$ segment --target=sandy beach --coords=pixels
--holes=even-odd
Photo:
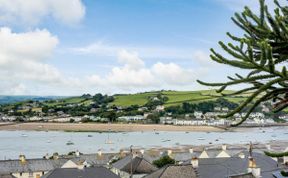
[[[219,132],[224,131],[223,129],[210,126],[184,126],[162,125],[155,125],[133,124],[111,124],[89,123],[12,123],[10,124],[0,124],[0,130],[25,130],[44,131],[48,131],[46,130],[53,131],[77,131],[82,132],[89,131],[93,132],[100,131],[123,132],[146,131],[185,131],[183,132],[190,131],[194,131]]]

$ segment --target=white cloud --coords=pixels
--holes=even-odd
[[[44,63],[46,59],[50,57],[54,49],[58,43],[58,38],[50,34],[47,30],[37,30],[29,32],[21,33],[14,33],[8,28],[4,27],[0,29],[0,75],[0,80],[22,80],[20,79],[28,80],[32,80],[44,82],[55,82],[59,80],[61,76],[58,70],[52,66]]]
[[[125,64],[125,67],[129,69],[138,69],[144,67],[144,63],[139,57],[137,53],[138,52],[127,52],[129,51],[122,49],[124,50],[120,50],[118,54],[118,61],[123,64]]]
[[[151,71],[152,69],[153,74],[155,74],[155,77],[159,79],[163,82],[169,85],[191,85],[192,82],[194,82],[195,78],[197,75],[191,70],[181,68],[180,66],[174,63],[170,63],[166,64],[162,63],[157,63],[153,65]]]
[[[163,88],[170,89],[181,86],[190,86],[194,83],[196,78],[202,74],[207,72],[201,68],[194,70],[182,68],[182,67],[172,62],[168,63],[157,62],[150,67],[146,67],[144,61],[134,52],[128,52],[127,50],[123,50],[124,55],[120,53],[118,55],[119,59],[121,57],[122,66],[113,67],[109,73],[103,76],[95,75],[88,76],[87,79],[88,83],[92,86],[97,86],[103,88],[107,91],[111,92],[128,91],[140,91],[152,89],[156,89]]]
[[[25,94],[26,91],[27,93],[27,88],[23,83],[22,85],[21,83],[16,85],[13,87],[9,89],[11,89],[11,93],[14,95],[20,95]]]
[[[46,30],[38,30],[20,33],[14,33],[7,26],[0,29],[0,60],[0,79],[1,81],[0,94],[44,94],[49,95],[53,94],[68,95],[85,93],[89,92],[93,93],[98,92],[112,93],[125,92],[130,92],[163,89],[174,89],[180,86],[191,86],[195,79],[203,73],[203,68],[198,68],[193,70],[184,68],[179,65],[172,62],[167,63],[163,62],[157,62],[153,63],[148,66],[140,56],[137,50],[129,50],[124,48],[113,50],[114,55],[118,62],[118,65],[114,66],[107,72],[103,74],[99,73],[95,73],[90,75],[82,76],[77,75],[75,70],[75,77],[66,76],[53,65],[49,65],[47,61],[53,56],[53,52],[59,42],[57,37]]]
[[[0,21],[7,23],[27,25],[35,25],[40,22],[43,18],[51,16],[58,21],[62,23],[69,24],[69,25],[77,23],[84,17],[85,13],[85,8],[81,0],[0,0]]]
[[[170,59],[182,59],[180,60],[194,59],[195,55],[194,52],[199,52],[199,50],[195,50],[194,48],[190,47],[181,46],[174,48],[176,47],[164,46],[146,46],[124,45],[113,45],[105,43],[101,42],[103,41],[99,41],[82,47],[77,47],[69,49],[68,51],[71,52],[71,51],[77,54],[84,55],[90,55],[114,57],[118,55],[123,49],[130,51],[137,51],[138,55],[142,56],[140,57],[159,59],[163,58]]]

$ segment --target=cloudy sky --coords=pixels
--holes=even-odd
[[[225,33],[229,31],[235,34],[240,33],[230,19],[234,12],[242,9],[245,4],[250,5],[253,9],[257,10],[257,0],[157,0],[12,0],[0,0],[0,95],[79,95],[85,93],[127,93],[162,89],[189,90],[208,89],[197,84],[194,80],[199,79],[210,81],[224,81],[227,75],[237,72],[233,69],[212,62],[209,58],[209,51],[211,47],[218,49],[217,42],[221,40],[227,40]]]

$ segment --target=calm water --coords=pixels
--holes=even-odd
[[[71,151],[79,150],[84,153],[95,153],[98,149],[102,149],[105,152],[117,152],[122,148],[126,148],[131,145],[139,147],[151,148],[152,147],[170,147],[180,145],[206,145],[210,142],[217,144],[225,143],[229,144],[238,143],[247,143],[251,141],[256,142],[267,142],[273,140],[288,140],[288,127],[273,127],[271,128],[264,128],[261,130],[258,128],[248,129],[244,129],[244,131],[238,132],[191,132],[187,133],[183,132],[159,132],[159,134],[155,134],[154,132],[139,132],[117,133],[78,132],[59,132],[51,131],[47,132],[33,131],[0,131],[0,159],[17,159],[19,154],[25,154],[27,158],[35,158],[44,156],[47,152],[51,155],[54,152],[65,154]],[[104,144],[108,140],[108,136],[113,143],[114,144]],[[67,141],[72,141],[75,145],[66,145]],[[219,141],[214,141],[219,138]],[[88,135],[92,135],[89,138]]]

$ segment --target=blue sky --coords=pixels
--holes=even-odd
[[[257,1],[244,0],[240,2],[232,0],[81,0],[33,0],[21,1],[0,0],[0,26],[0,40],[4,42],[0,47],[0,77],[1,81],[0,94],[5,95],[79,95],[83,93],[126,93],[165,89],[182,90],[188,90],[209,89],[197,84],[194,80],[199,79],[210,81],[224,81],[227,75],[238,72],[231,68],[216,64],[209,59],[209,48],[219,48],[217,42],[221,40],[228,41],[225,33],[229,31],[235,34],[242,34],[230,19],[234,12],[241,10],[246,3],[257,10]]]

